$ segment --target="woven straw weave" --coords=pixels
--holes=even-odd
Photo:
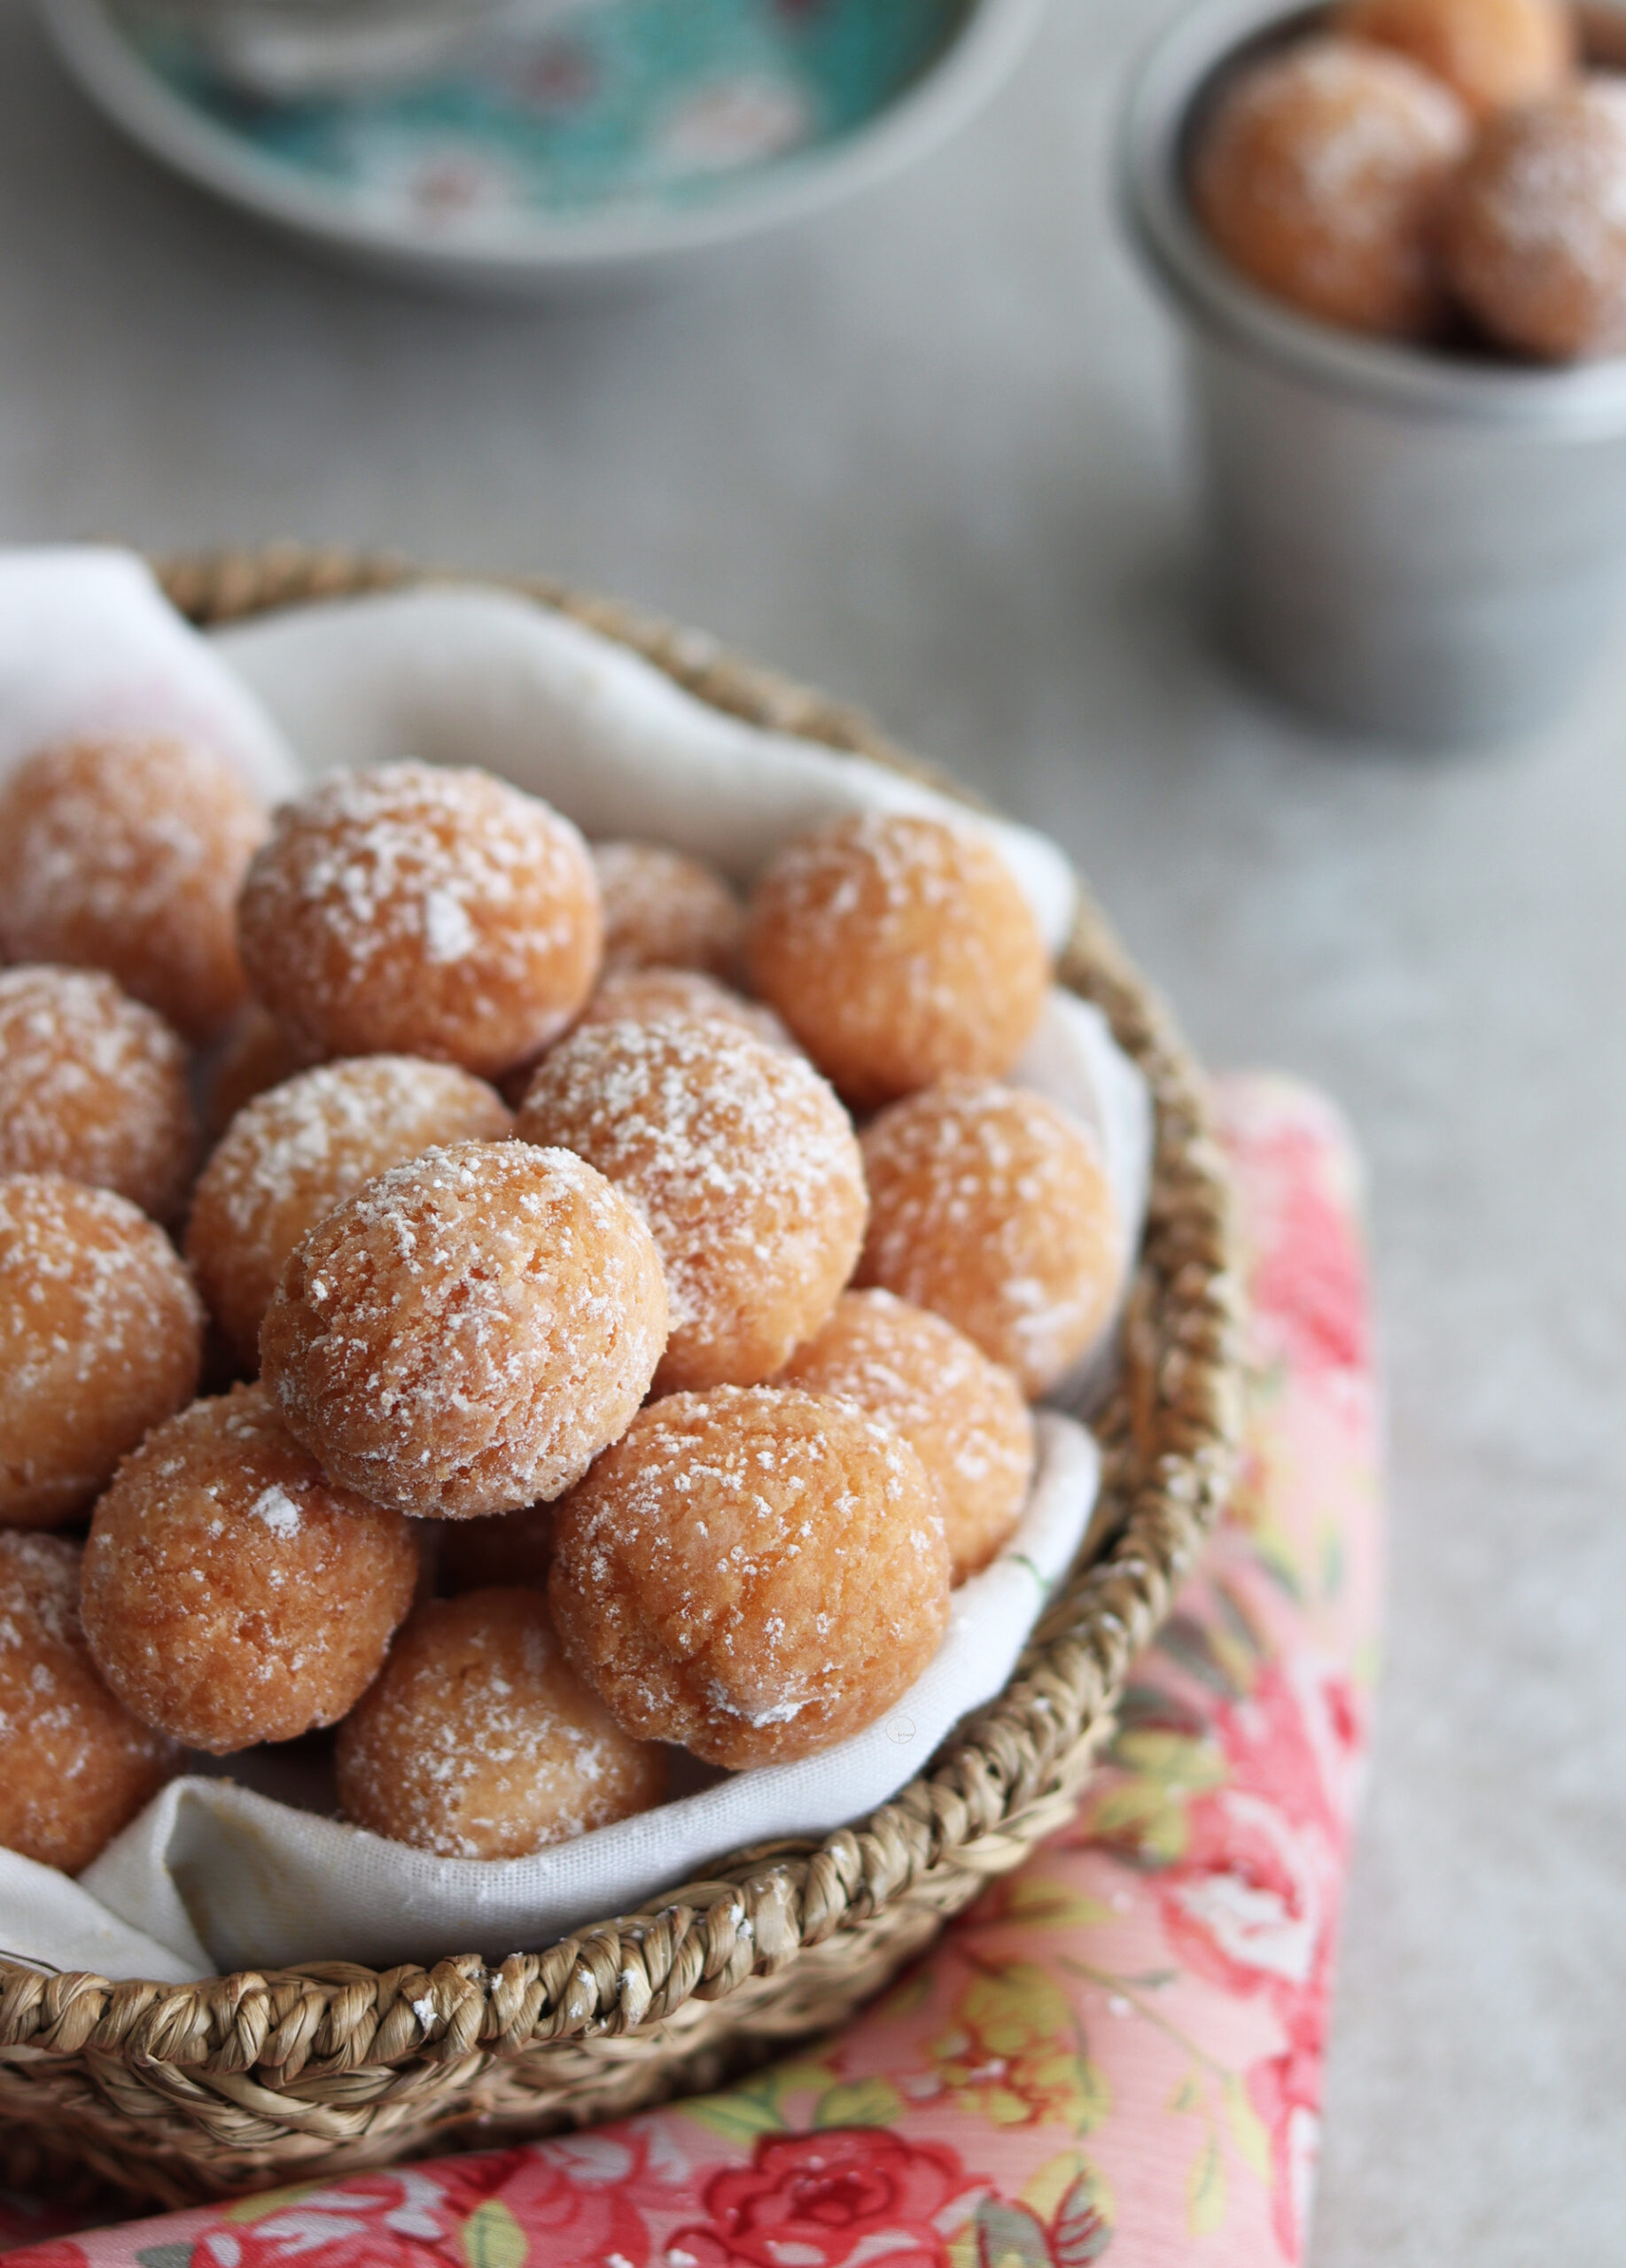
[[[334,1964],[173,1986],[57,1974],[0,1958],[0,2178],[89,2177],[166,2203],[391,2160],[456,2137],[487,2140],[607,2117],[715,2081],[787,2042],[839,2024],[994,1878],[1066,1821],[1111,1721],[1130,1663],[1159,1623],[1226,1495],[1238,1452],[1241,1397],[1229,1202],[1202,1080],[1166,1013],[1087,906],[1062,958],[1062,980],[1102,1007],[1155,1098],[1156,1140],[1149,1219],[1125,1329],[1124,1385],[1099,1422],[1116,1541],[1051,1604],[1001,1697],[960,1728],[930,1768],[878,1812],[822,1841],[745,1852],[650,1912],[587,1929],[541,1953],[513,1955],[496,1968],[454,1951],[431,1971]],[[630,646],[715,707],[932,779],[857,713],[722,654],[709,641],[548,584],[510,585]],[[160,571],[172,598],[200,624],[422,579],[401,563],[291,549],[169,563]]]

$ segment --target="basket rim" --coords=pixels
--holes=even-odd
[[[962,1721],[916,1777],[879,1810],[830,1835],[737,1852],[645,1910],[576,1930],[539,1954],[512,1954],[495,1966],[471,1953],[378,1971],[351,1962],[245,1971],[178,1984],[50,1970],[0,1953],[0,2047],[37,2057],[102,2055],[244,2086],[257,2066],[286,2084],[306,2070],[349,2071],[425,2058],[444,2062],[635,2031],[674,2016],[689,2000],[717,2001],[789,1966],[800,1951],[863,1926],[940,1868],[989,1878],[1016,1865],[1037,1839],[1063,1824],[1113,1720],[1131,1660],[1153,1633],[1227,1499],[1241,1453],[1241,1301],[1227,1169],[1215,1139],[1204,1078],[1163,1000],[1132,965],[1080,880],[1078,915],[1057,978],[1099,1006],[1152,1089],[1155,1130],[1151,1203],[1124,1329],[1124,1379],[1092,1426],[1102,1446],[1106,1545],[1057,1588],[1000,1695]],[[391,556],[287,546],[153,560],[159,583],[183,615],[205,627],[293,606],[446,580],[501,588],[563,613],[635,650],[699,699],[750,721],[882,763],[976,806],[978,797],[891,742],[864,712],[726,652],[712,639],[546,579],[450,573]]]

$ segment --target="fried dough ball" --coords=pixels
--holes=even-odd
[[[860,1285],[878,1285],[947,1318],[992,1359],[1013,1370],[1031,1398],[1056,1386],[1096,1337],[1111,1313],[1125,1266],[1124,1236],[1093,1132],[1039,1094],[989,1082],[954,1079],[907,1099],[880,1115],[865,1131],[862,1146],[872,1204],[869,1231],[856,1277]]]
[[[944,1319],[879,1288],[844,1293],[826,1325],[795,1353],[774,1383],[851,1401],[898,1432],[912,1446],[938,1491],[955,1586],[990,1563],[1014,1531],[1027,1500],[1036,1464],[1035,1425],[1015,1377]]]
[[[1575,85],[1490,122],[1463,170],[1446,217],[1444,257],[1451,283],[1469,311],[1496,340],[1516,352],[1554,361],[1626,353],[1626,77],[1593,74]]]
[[[1335,17],[1335,29],[1348,36],[1398,50],[1451,89],[1476,119],[1541,97],[1559,87],[1572,67],[1575,43],[1574,21],[1563,0],[1344,0]]]
[[[312,1230],[289,1259],[261,1331],[261,1365],[289,1425],[337,1482],[405,1512],[452,1520],[515,1510],[558,1496],[626,1427],[647,1393],[667,1339],[667,1303],[659,1254],[641,1214],[581,1157],[514,1142],[435,1148],[367,1184]]]
[[[825,1317],[850,1275],[862,1241],[866,1208],[860,1155],[849,1122],[836,1096],[806,1062],[718,1021],[595,1025],[578,1031],[544,1060],[520,1109],[517,1131],[524,1142],[558,1145],[587,1160],[626,1193],[649,1222],[665,1268],[672,1333],[654,1382],[657,1392],[765,1380]]]
[[[658,965],[697,970],[727,979],[736,970],[744,908],[722,875],[700,861],[658,844],[636,840],[595,844],[593,853],[603,899],[604,923],[604,967],[607,973]]]
[[[464,1521],[438,1523],[438,1590],[446,1597],[497,1586],[544,1590],[551,1554],[553,1508],[545,1504]]]
[[[653,966],[611,973],[600,982],[576,1028],[626,1021],[646,1023],[676,1019],[722,1020],[784,1051],[799,1052],[787,1029],[770,1007],[749,999],[698,970]]]
[[[0,958],[103,969],[195,1042],[206,1041],[225,1024],[245,998],[235,932],[235,903],[249,860],[268,831],[266,815],[232,767],[203,745],[181,740],[129,738],[98,741],[45,750],[19,766],[0,793]]]
[[[105,1686],[90,1657],[79,1617],[81,1550],[66,1539],[0,1531],[0,1845],[70,1874],[79,1872],[137,1814],[169,1775],[176,1759],[172,1744],[132,1717]]]
[[[187,1273],[164,1234],[125,1199],[51,1174],[0,1178],[0,1526],[57,1526],[84,1509],[110,1478],[120,1458],[194,1394],[201,1363],[204,1311]]]
[[[322,1052],[286,1030],[259,1003],[250,1000],[237,1016],[209,1071],[205,1107],[205,1126],[210,1141],[218,1140],[240,1109],[258,1095],[322,1061]]]
[[[761,875],[751,897],[745,950],[752,990],[774,1007],[811,1057],[855,1109],[868,1109],[951,1073],[1000,1076],[1015,1063],[1038,1022],[1050,975],[1047,950],[1025,897],[999,853],[973,830],[925,817],[872,813],[844,819],[785,845]]]
[[[511,1131],[512,1116],[491,1087],[455,1067],[408,1057],[380,1055],[331,1063],[303,1073],[257,1098],[240,1112],[211,1157],[196,1190],[184,1248],[199,1288],[235,1352],[251,1368],[257,1363],[259,1328],[288,1257],[307,1231],[367,1181],[434,1146],[463,1141],[499,1140]]]
[[[1202,124],[1192,165],[1191,188],[1197,217],[1218,250],[1259,288],[1302,312],[1356,332],[1401,338],[1427,338],[1444,322],[1445,299],[1435,252],[1442,203],[1470,139],[1468,114],[1454,94],[1400,54],[1353,41],[1322,35],[1256,60],[1236,72]]]
[[[169,1223],[183,1211],[198,1149],[185,1048],[167,1023],[99,971],[31,965],[0,973],[0,1174],[55,1172],[88,1184],[114,1190],[152,1217]]]
[[[238,909],[241,949],[255,992],[277,1020],[326,1056],[397,1052],[447,1060],[493,1080],[536,1055],[573,1022],[598,975],[603,937],[598,888],[589,852],[576,828],[542,802],[484,773],[406,763],[334,777],[277,814],[273,837],[252,864]]]
[[[661,1750],[630,1738],[563,1658],[540,1590],[492,1588],[420,1606],[402,1632],[382,1674],[339,1731],[337,1756],[339,1799],[346,1817],[373,1833],[447,1857],[484,1860],[519,1858],[648,1809],[662,1798],[667,1766]]]
[[[288,1740],[346,1716],[379,1671],[392,1635],[411,1606],[418,1567],[411,1524],[333,1485],[288,1433],[263,1386],[237,1386],[226,1397],[197,1402],[154,1432],[123,1464],[96,1507],[83,1563],[82,1612],[89,1647],[109,1686],[136,1716],[194,1748],[222,1755],[261,1742]]]
[[[852,1405],[788,1389],[723,1387],[704,1394],[679,1394],[650,1405],[556,1510],[548,1600],[565,1653],[629,1733],[681,1744],[706,1760],[735,1769],[806,1757],[865,1728],[886,1713],[936,1655],[949,1619],[949,1560],[937,1493],[913,1449],[895,1432]]]

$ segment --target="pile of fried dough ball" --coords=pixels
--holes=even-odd
[[[1576,24],[1566,0],[1339,0],[1322,27],[1245,58],[1226,74],[1197,128],[1190,167],[1194,209],[1211,241],[1245,276],[1292,307],[1351,331],[1403,340],[1487,348],[1508,357],[1554,363],[1626,353],[1626,74],[1583,66]]]
[[[937,1652],[955,1585],[990,1562],[1014,1533],[1035,1472],[1031,1410],[1098,1336],[1121,1290],[1126,1246],[1093,1130],[1008,1077],[1038,1022],[1052,971],[1028,901],[984,833],[928,816],[849,816],[789,841],[742,899],[719,873],[658,844],[588,844],[547,804],[484,773],[404,763],[333,778],[269,816],[206,749],[136,739],[45,750],[0,789],[0,1843],[70,1872],[87,1864],[194,1751],[221,1757],[333,1727],[341,1811],[362,1828],[450,1858],[517,1857],[658,1803],[674,1744],[730,1770],[805,1757],[876,1721]]]

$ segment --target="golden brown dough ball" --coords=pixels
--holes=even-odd
[[[1013,1370],[1031,1398],[1059,1384],[1109,1319],[1125,1269],[1124,1238],[1094,1136],[1058,1106],[1033,1092],[987,1082],[949,1080],[891,1107],[871,1123],[862,1138],[872,1215],[857,1278],[944,1316],[992,1358]]]
[[[1192,167],[1191,188],[1197,217],[1219,251],[1259,288],[1302,312],[1356,332],[1404,338],[1424,338],[1440,329],[1446,311],[1435,243],[1443,201],[1471,137],[1467,113],[1455,95],[1402,55],[1354,41],[1321,35],[1239,68],[1201,126]]]
[[[1037,1458],[1034,1424],[1016,1378],[943,1318],[879,1288],[844,1293],[826,1325],[795,1354],[774,1383],[852,1401],[906,1439],[938,1490],[955,1585],[989,1564],[1015,1529],[1029,1495]]]
[[[660,1258],[643,1217],[588,1163],[563,1151],[501,1142],[438,1148],[370,1182],[313,1229],[289,1260],[261,1332],[261,1364],[289,1425],[338,1482],[406,1512],[453,1520],[517,1509],[559,1495],[626,1427],[646,1394],[667,1338],[667,1306]]]
[[[578,1029],[590,1025],[628,1021],[646,1023],[680,1019],[720,1020],[750,1032],[768,1044],[790,1052],[799,1052],[782,1021],[766,1006],[749,999],[697,970],[652,966],[611,973],[602,979],[578,1022]]]
[[[856,1110],[872,1107],[951,1073],[999,1076],[1014,1066],[1037,1024],[1049,978],[1048,954],[1028,901],[1000,854],[976,832],[929,818],[872,813],[846,819],[790,843],[772,859],[751,894],[745,950],[752,990],[777,1011],[797,1041]]]
[[[187,1052],[171,1028],[154,1012],[132,999],[105,973],[52,966],[30,966],[0,972],[0,1174],[54,1172],[90,1185],[113,1189],[154,1218],[170,1223],[183,1211],[197,1155],[197,1131],[191,1098]]]
[[[600,968],[602,923],[597,882],[588,850],[575,827],[543,803],[486,774],[408,763],[337,776],[277,814],[274,836],[252,864],[238,910],[241,948],[255,993],[280,1022],[327,1056],[394,1052],[445,1060],[493,1080],[537,1054],[570,1025],[587,1000]]]
[[[629,1733],[681,1744],[706,1760],[735,1769],[806,1757],[867,1728],[897,1701],[936,1655],[949,1619],[949,1559],[937,1493],[914,1452],[895,1432],[851,1405],[782,1388],[723,1388],[655,1402],[556,1510],[548,1601],[567,1656]]]
[[[204,1312],[188,1275],[164,1234],[125,1199],[51,1175],[0,1178],[0,1526],[44,1528],[62,1524],[89,1505],[126,1452],[191,1396],[201,1363]]]
[[[502,1139],[511,1130],[511,1115],[490,1086],[454,1067],[413,1058],[382,1055],[334,1062],[301,1074],[256,1099],[240,1112],[211,1157],[196,1189],[185,1248],[200,1291],[237,1356],[252,1369],[257,1362],[259,1329],[288,1256],[307,1231],[364,1183],[439,1145]]]
[[[463,1521],[436,1523],[434,1532],[438,1542],[437,1588],[446,1597],[495,1587],[544,1590],[551,1558],[552,1506],[544,1504]]]
[[[838,1099],[806,1062],[718,1021],[588,1026],[552,1052],[538,1070],[517,1117],[520,1139],[572,1150],[617,1184],[647,1218],[665,1269],[672,1332],[655,1381],[657,1392],[765,1380],[825,1317],[851,1272],[862,1240],[866,1208],[860,1151]]]
[[[1338,32],[1400,51],[1451,89],[1477,119],[1540,97],[1560,86],[1572,67],[1575,43],[1573,17],[1562,0],[1343,0],[1334,20]]]
[[[344,1717],[378,1672],[393,1634],[410,1609],[418,1568],[411,1524],[334,1486],[287,1432],[263,1387],[238,1386],[225,1398],[198,1402],[160,1427],[126,1461],[96,1507],[83,1564],[82,1612],[89,1647],[109,1686],[136,1716],[193,1748],[224,1755],[261,1742],[287,1740]]]
[[[667,1766],[661,1750],[630,1738],[563,1658],[540,1590],[486,1588],[420,1606],[398,1639],[383,1674],[341,1728],[337,1755],[339,1801],[348,1819],[376,1834],[452,1859],[517,1859],[649,1809],[664,1795]]]
[[[735,972],[743,923],[743,904],[721,875],[700,861],[654,843],[617,840],[595,845],[593,855],[603,902],[605,972],[658,965],[698,970],[727,979]]]
[[[236,1018],[207,1074],[205,1124],[208,1139],[218,1141],[239,1110],[258,1095],[322,1061],[322,1052],[284,1029],[259,1003],[250,1000]]]
[[[138,1813],[169,1775],[176,1759],[173,1745],[130,1716],[103,1683],[89,1654],[79,1619],[81,1550],[64,1538],[0,1531],[0,1845],[70,1874],[79,1872]]]
[[[235,936],[235,902],[248,861],[268,831],[265,813],[231,766],[200,744],[172,739],[106,739],[45,750],[19,766],[0,794],[0,958],[102,968],[194,1041],[205,1042],[223,1026],[244,999],[245,985]]]
[[[1626,77],[1594,76],[1487,125],[1463,171],[1448,211],[1444,257],[1451,284],[1471,314],[1502,346],[1551,361],[1626,353]]]

